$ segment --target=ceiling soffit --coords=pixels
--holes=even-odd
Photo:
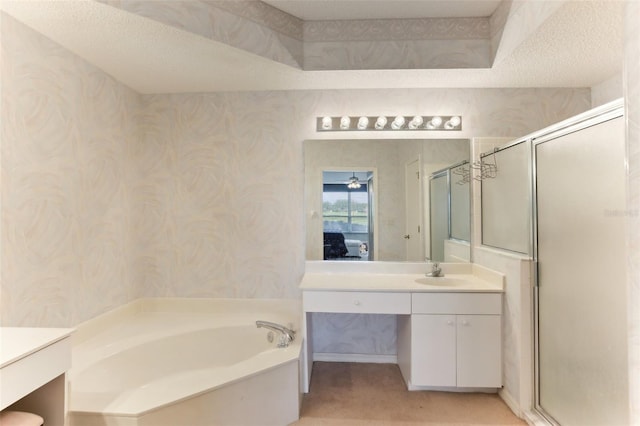
[[[304,21],[294,16],[284,12],[268,4],[261,1],[253,0],[246,1],[202,0],[201,2],[216,9],[223,10],[268,28],[283,35],[302,41],[303,39],[303,25]]]
[[[140,0],[131,0],[124,2],[117,0],[96,0],[97,2],[171,27],[192,34],[230,46],[299,69],[303,62],[302,21],[260,1],[183,1],[161,0],[156,1]]]
[[[316,21],[303,21],[260,1],[215,1],[185,2],[132,0],[125,2],[114,0],[98,0],[102,3],[229,45],[302,70],[336,70],[488,68],[491,64],[491,48],[489,18],[434,18]]]
[[[489,23],[489,18],[416,18],[412,19],[349,20],[331,21],[307,21],[303,23],[303,38],[305,42],[332,42],[355,41],[386,41],[409,40],[455,40],[486,39],[490,38]]]
[[[566,5],[550,12],[545,4],[536,0],[503,1],[489,19],[490,51],[498,53],[490,68],[426,69],[366,69],[322,71],[303,71],[305,56],[309,58],[309,46],[297,38],[286,35],[286,28],[300,21],[255,3],[252,20],[216,7],[212,1],[146,2],[133,0],[71,1],[45,0],[1,0],[0,9],[25,25],[49,38],[126,85],[142,94],[233,91],[355,89],[591,87],[621,71],[623,2],[597,1],[558,1]],[[277,31],[263,24],[277,18],[284,20]],[[370,58],[383,57],[378,48],[370,51]],[[387,41],[386,48],[398,50],[400,45]],[[526,28],[529,39],[523,40],[519,27]],[[420,40],[424,42],[455,42],[459,40]],[[344,42],[326,42],[341,46]],[[326,63],[321,54],[317,60]]]
[[[290,14],[306,21],[323,21],[375,19],[445,18],[484,17],[491,16],[502,0],[262,0],[262,1]]]

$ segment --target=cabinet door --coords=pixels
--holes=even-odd
[[[456,386],[456,315],[430,315],[412,315],[412,364],[411,375],[412,384],[416,386]]]
[[[457,315],[457,387],[498,387],[502,386],[501,373],[501,321],[499,315]]]

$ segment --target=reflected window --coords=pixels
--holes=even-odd
[[[369,200],[366,183],[362,183],[359,188],[350,189],[344,184],[323,184],[323,231],[328,232],[357,233],[368,233],[369,215]]]

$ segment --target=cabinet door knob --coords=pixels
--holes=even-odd
[[[354,305],[358,306],[362,303],[358,300],[356,300],[355,302],[354,300]]]
[[[469,322],[467,320],[463,320],[462,323],[462,325],[467,326],[469,325]]]
[[[447,325],[453,325],[453,321],[451,320],[449,320],[445,323],[447,323]]]

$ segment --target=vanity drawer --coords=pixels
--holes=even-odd
[[[502,312],[502,293],[412,293],[412,313],[416,314],[491,314],[500,315]]]
[[[384,314],[411,314],[411,293],[377,292],[328,291],[305,291],[303,294],[303,307],[305,312],[351,313]]]

